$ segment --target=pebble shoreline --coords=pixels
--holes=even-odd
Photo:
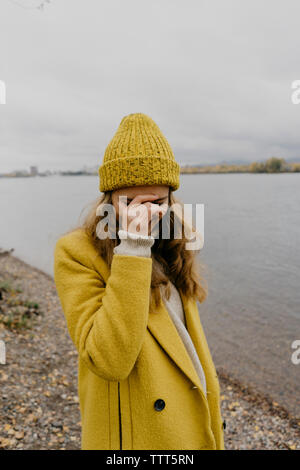
[[[69,336],[53,279],[42,271],[27,264],[8,253],[0,257],[0,282],[8,281],[19,287],[22,292],[19,296],[38,303],[43,314],[36,317],[31,329],[19,331],[9,330],[0,322],[0,339],[6,342],[6,364],[0,366],[0,449],[39,450],[80,450],[80,415],[77,391],[77,352]],[[227,424],[224,433],[226,450],[300,450],[300,421],[293,417],[269,397],[263,396],[247,385],[242,384],[223,370],[218,370],[221,390],[222,415]]]

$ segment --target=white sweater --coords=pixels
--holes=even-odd
[[[168,300],[164,295],[162,288],[161,291],[164,302],[168,312],[190,356],[194,366],[203,386],[204,391],[206,395],[206,381],[204,372],[194,345],[186,327],[185,315],[180,295],[175,285],[170,280],[171,286],[171,295]],[[137,234],[128,232],[123,230],[119,230],[118,233],[121,243],[114,248],[114,253],[119,254],[123,254],[133,256],[151,257],[151,248],[155,241],[155,238],[151,236],[144,236]]]

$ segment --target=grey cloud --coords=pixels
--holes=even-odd
[[[218,0],[191,0],[187,2],[176,0],[152,1],[138,0],[101,2],[97,0],[66,0],[62,2],[52,0],[43,11],[22,9],[8,1],[0,4],[0,78],[7,83],[7,105],[0,105],[0,172],[36,164],[42,169],[64,169],[99,164],[106,146],[124,115],[134,112],[145,112],[155,120],[167,137],[179,162],[201,164],[223,162],[261,160],[276,154],[288,159],[299,158],[299,128],[300,106],[291,104],[291,81],[300,79],[297,59],[300,39],[298,23],[300,5],[298,1]]]

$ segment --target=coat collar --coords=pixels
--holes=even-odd
[[[196,386],[198,387],[204,398],[205,396],[202,384],[191,359],[169,314],[163,301],[161,299],[160,306],[151,306],[149,313],[148,328],[151,333],[170,357],[192,382]],[[201,342],[199,326],[200,320],[196,301],[192,301],[186,297],[180,289],[178,289],[182,302],[186,320],[186,326],[194,345],[199,358],[202,364],[205,375],[209,372],[206,366],[206,362],[203,351],[201,347]]]

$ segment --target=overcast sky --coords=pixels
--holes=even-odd
[[[300,159],[300,106],[291,103],[291,83],[300,78],[300,0],[105,0],[50,0],[42,10],[35,9],[43,0],[0,0],[0,79],[6,83],[6,105],[0,105],[0,172],[27,168],[31,165],[38,165],[39,169],[80,169],[84,166],[100,165],[106,147],[124,115],[141,111],[152,117],[166,136],[179,164],[264,160],[272,155],[292,159]]]

